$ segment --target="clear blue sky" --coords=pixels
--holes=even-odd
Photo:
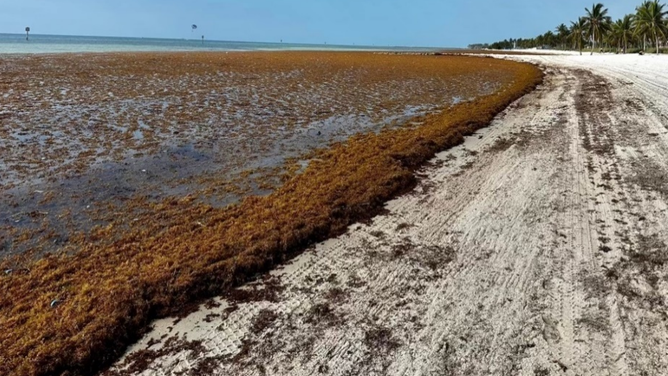
[[[566,0],[298,0],[0,0],[0,33],[20,33],[29,25],[35,34],[47,34],[179,38],[193,37],[190,27],[193,23],[198,25],[197,36],[206,35],[207,39],[276,42],[280,41],[312,43],[454,47],[463,47],[474,42],[491,42],[513,37],[531,37],[554,28],[561,22],[568,23],[584,13],[584,7],[593,5],[591,1]],[[641,0],[612,0],[603,3],[610,8],[610,16],[617,17],[632,12]]]

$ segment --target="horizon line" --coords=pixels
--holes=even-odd
[[[295,42],[277,42],[257,41],[206,39],[205,37],[205,41],[213,42],[234,43],[244,43],[267,44],[279,45],[286,44],[293,45],[316,46],[356,47],[388,48],[441,49],[462,49],[463,47],[422,46],[383,45],[349,44],[339,44],[335,43],[331,44],[327,42],[319,43]],[[74,37],[105,38],[146,39],[161,40],[184,41],[201,41],[201,38],[190,39],[186,38],[160,37],[138,37],[120,36],[98,35],[82,35],[60,34],[48,34],[32,33],[31,31],[30,36]],[[25,33],[7,32],[0,32],[0,35],[6,35],[25,36]]]

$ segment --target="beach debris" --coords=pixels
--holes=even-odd
[[[141,254],[134,255],[134,252],[124,252],[121,258],[105,251],[109,247],[116,249],[116,244],[136,244],[136,240],[125,236],[127,216],[136,213],[148,222],[142,228],[130,229],[129,234],[134,234],[135,231],[144,231],[144,229],[152,229],[154,225],[164,226],[162,221],[166,217],[149,215],[153,212],[143,212],[143,202],[138,204],[133,203],[132,206],[107,205],[106,196],[97,195],[97,187],[109,184],[111,186],[108,191],[121,199],[121,195],[114,184],[118,176],[118,181],[129,174],[131,179],[136,179],[140,185],[145,179],[135,176],[135,167],[120,167],[121,173],[113,175],[105,168],[108,161],[120,164],[128,159],[128,156],[135,152],[131,135],[139,118],[153,116],[149,120],[157,128],[154,136],[147,132],[146,137],[151,137],[150,143],[156,145],[150,148],[143,148],[140,150],[146,159],[151,160],[162,149],[170,152],[175,149],[177,152],[166,157],[177,161],[184,160],[182,163],[192,163],[193,158],[204,158],[207,156],[200,157],[200,154],[195,148],[171,146],[186,141],[196,141],[196,145],[223,138],[228,136],[232,141],[228,144],[220,144],[220,149],[213,148],[210,154],[224,152],[221,158],[214,159],[214,163],[227,163],[227,155],[241,155],[238,162],[235,159],[228,170],[235,171],[239,167],[246,168],[245,159],[249,159],[255,163],[255,159],[264,161],[265,155],[253,151],[258,149],[274,149],[274,145],[285,137],[292,137],[295,134],[295,143],[286,143],[286,148],[295,148],[295,159],[303,155],[302,148],[310,148],[306,150],[310,152],[311,145],[320,146],[322,144],[310,142],[310,134],[302,133],[300,129],[313,129],[313,124],[322,125],[324,135],[342,134],[342,137],[355,133],[347,129],[358,125],[355,114],[364,111],[374,114],[378,118],[363,122],[370,125],[360,129],[367,132],[379,130],[381,125],[371,129],[371,123],[384,124],[385,118],[389,116],[403,116],[406,103],[413,103],[419,99],[419,103],[438,103],[444,96],[451,97],[453,93],[468,96],[468,81],[463,79],[462,84],[467,87],[451,92],[450,89],[444,88],[435,96],[427,89],[434,85],[434,89],[444,86],[440,83],[432,83],[433,77],[441,71],[444,80],[449,80],[451,68],[447,63],[450,60],[439,62],[432,69],[430,63],[422,73],[428,78],[416,80],[414,90],[408,90],[407,84],[402,86],[402,90],[396,90],[397,75],[405,71],[412,71],[422,66],[414,67],[412,63],[405,68],[411,67],[411,69],[401,69],[401,64],[395,68],[403,59],[378,63],[378,59],[371,59],[375,67],[378,64],[378,72],[375,74],[368,74],[370,77],[367,85],[366,64],[361,61],[359,67],[353,69],[352,74],[347,67],[354,63],[353,56],[349,57],[345,56],[339,60],[339,54],[332,54],[333,66],[345,66],[344,71],[332,71],[326,61],[315,64],[310,63],[314,68],[304,67],[303,69],[314,69],[314,73],[320,72],[321,69],[323,74],[307,74],[308,72],[293,74],[292,72],[301,72],[301,70],[296,70],[295,63],[300,63],[303,58],[294,56],[295,62],[290,60],[284,62],[288,70],[281,80],[275,80],[275,63],[273,57],[263,64],[271,64],[269,73],[260,72],[260,67],[251,67],[249,74],[235,73],[233,76],[226,72],[236,72],[232,65],[227,65],[227,61],[216,60],[216,65],[201,71],[205,73],[201,81],[192,81],[192,73],[191,78],[183,78],[185,68],[174,69],[163,60],[158,65],[153,60],[144,60],[145,64],[137,61],[133,53],[131,59],[127,58],[133,69],[147,65],[150,69],[145,75],[152,75],[157,70],[161,73],[156,83],[150,84],[153,80],[142,80],[141,89],[135,90],[134,86],[138,85],[135,80],[125,79],[121,76],[117,80],[109,81],[110,86],[97,81],[97,77],[107,77],[101,67],[108,65],[118,66],[116,63],[105,60],[100,65],[94,64],[96,56],[86,57],[84,60],[94,67],[96,85],[102,88],[111,86],[120,100],[108,101],[103,90],[94,90],[94,94],[85,92],[77,94],[75,90],[79,85],[72,84],[73,90],[67,97],[74,103],[63,101],[61,105],[68,110],[81,101],[82,105],[90,103],[92,107],[86,107],[81,111],[81,116],[77,113],[77,118],[86,116],[81,120],[80,126],[75,126],[75,120],[69,120],[69,117],[62,115],[59,112],[42,114],[43,119],[50,121],[54,118],[52,126],[55,127],[61,123],[68,125],[58,130],[59,134],[45,134],[45,139],[54,138],[63,142],[42,148],[45,153],[53,153],[53,159],[49,154],[49,160],[53,160],[53,166],[44,166],[45,174],[49,179],[52,176],[60,180],[61,176],[69,176],[70,171],[79,175],[79,170],[84,172],[83,178],[95,183],[84,188],[91,190],[76,198],[75,204],[71,208],[74,217],[80,217],[81,206],[86,205],[87,210],[94,206],[97,210],[81,215],[88,225],[88,217],[97,221],[100,218],[100,222],[106,219],[108,215],[112,219],[119,217],[119,227],[123,227],[121,231],[106,230],[103,226],[99,232],[96,228],[95,236],[100,238],[100,250],[110,257],[96,258],[97,252],[89,254],[87,248],[81,253],[82,259],[86,261],[70,266],[61,262],[61,259],[46,268],[36,267],[36,270],[29,278],[6,279],[6,283],[12,285],[11,295],[8,295],[7,301],[18,301],[20,297],[21,302],[13,303],[18,308],[2,306],[12,311],[12,321],[15,318],[22,325],[25,323],[25,329],[22,327],[15,328],[26,333],[21,339],[20,345],[26,344],[25,348],[12,349],[13,354],[18,354],[8,360],[8,369],[15,369],[19,367],[29,367],[30,363],[35,361],[28,356],[32,353],[46,354],[45,356],[50,356],[49,349],[56,349],[54,359],[48,358],[48,367],[55,367],[56,369],[66,369],[72,360],[65,354],[61,356],[56,345],[62,344],[75,351],[80,362],[92,364],[100,353],[91,347],[91,343],[87,336],[71,336],[70,328],[83,327],[83,325],[92,325],[101,327],[113,325],[101,333],[103,342],[106,336],[122,333],[127,323],[123,316],[123,306],[116,308],[114,303],[128,303],[134,306],[133,302],[136,297],[142,301],[138,304],[146,305],[148,309],[138,311],[138,321],[147,322],[150,309],[161,303],[157,300],[160,291],[165,287],[166,293],[172,293],[168,284],[173,278],[165,274],[165,285],[152,288],[150,285],[147,291],[155,292],[157,298],[154,299],[152,293],[145,297],[140,294],[114,302],[113,291],[120,291],[115,285],[108,286],[105,278],[110,277],[110,281],[126,286],[126,282],[132,280],[136,275],[134,266],[135,259],[137,264],[144,268]],[[261,213],[266,216],[267,221],[260,217],[261,224],[255,225],[253,222],[248,222],[250,225],[241,225],[238,233],[234,228],[219,235],[217,227],[194,236],[191,232],[193,226],[188,226],[190,218],[202,218],[202,225],[211,219],[215,220],[211,226],[216,226],[216,223],[220,223],[217,219],[218,210],[203,212],[197,201],[192,206],[188,204],[189,201],[178,201],[174,208],[169,203],[174,201],[170,200],[164,209],[156,208],[156,213],[164,213],[170,215],[165,223],[172,229],[172,225],[187,224],[183,228],[186,231],[169,232],[170,238],[160,239],[161,242],[174,242],[173,244],[186,244],[182,253],[180,248],[160,247],[159,250],[179,264],[177,268],[181,268],[181,260],[192,262],[194,268],[200,264],[199,260],[208,256],[195,253],[198,251],[188,245],[203,244],[202,250],[213,248],[209,246],[208,234],[214,234],[221,239],[239,239],[240,249],[245,249],[248,246],[244,243],[247,235],[256,236],[256,233],[263,234],[267,232],[263,227],[266,225],[269,227],[274,225],[269,221],[275,219],[283,221],[280,213],[268,212],[262,208]],[[322,153],[324,159],[322,168],[309,176],[320,177],[318,171],[329,171],[331,167],[335,176],[345,173],[348,180],[348,171],[354,172],[350,174],[350,181],[357,187],[357,179],[360,179],[360,184],[369,178],[355,172],[357,169],[350,169],[349,166],[369,160],[374,163],[368,165],[374,168],[380,166],[380,171],[374,171],[373,178],[386,176],[394,182],[397,177],[397,164],[391,156],[387,158],[356,158],[356,152],[349,152],[349,150],[368,152],[373,157],[376,153],[375,149],[368,149],[362,142],[366,137],[360,138],[359,147],[352,149],[342,147],[332,156]],[[38,320],[31,320],[33,302],[41,302],[42,305],[52,298],[51,307],[60,311],[60,308],[55,308],[69,299],[70,303],[62,308],[69,308],[71,306],[79,308],[50,323],[51,327],[46,329],[55,334],[53,338],[43,345],[40,341],[42,333],[36,331],[44,329],[44,325],[33,328],[31,326],[39,323]],[[207,107],[204,102],[192,102],[193,95],[187,94],[189,88],[198,87],[198,93],[204,93],[205,85],[216,83],[216,86],[209,86],[209,88],[230,88],[232,79],[238,80],[238,88],[225,94],[230,97],[218,96],[209,98],[215,106]],[[304,190],[298,190],[294,200],[292,196],[285,201],[290,211],[286,211],[286,217],[302,211],[298,209],[289,208],[293,203],[302,202],[306,197],[298,195],[302,192],[310,196],[311,192],[318,192],[314,196],[327,198],[330,194],[321,194],[319,189],[314,191],[321,183],[320,179],[309,180],[304,184]],[[39,291],[30,285],[33,280],[40,283],[46,279],[40,274],[53,275],[56,273],[67,273],[67,295],[57,292],[61,289],[62,281],[53,278],[53,286],[41,285]],[[163,98],[155,98],[143,107],[144,99],[141,98],[147,87],[153,87],[157,89],[162,86],[170,88],[170,91],[179,88]],[[217,126],[210,126],[203,129],[218,129],[218,133],[207,134],[200,139],[191,140],[193,124],[206,123],[210,120]],[[215,179],[212,179],[212,183],[205,182],[216,187],[223,184],[220,182],[222,179],[225,185],[232,185],[235,182],[227,178],[227,169],[215,172]],[[313,115],[314,102],[322,101],[324,107],[336,107],[336,112],[334,114]],[[26,107],[26,111],[17,111],[16,114],[28,113],[25,120],[25,124],[46,123],[35,119],[35,113],[38,109]],[[63,170],[59,170],[57,175],[46,175],[50,168],[68,163],[73,159],[77,166]],[[175,130],[173,127],[179,127],[186,140],[169,140],[168,130]],[[381,84],[376,82],[386,76],[384,66],[390,67],[396,74],[392,74],[391,84]],[[78,188],[78,181],[55,181],[63,183],[62,192],[67,193],[71,188]],[[166,168],[157,167],[153,162],[148,169],[159,178],[171,164]],[[154,186],[164,184],[163,181],[153,181],[147,189],[137,190],[138,197],[142,197],[144,192],[152,192]],[[458,61],[452,64],[452,69],[461,75],[469,71],[468,63],[466,68],[456,68],[464,65]],[[104,283],[103,288],[93,288],[91,293],[97,294],[90,300],[86,294],[90,293],[85,285]],[[201,175],[208,178],[208,168],[195,171],[197,175],[184,175],[184,180],[191,176],[199,177]],[[348,216],[345,205],[336,205],[331,211]],[[405,145],[405,150],[413,150],[413,137],[404,142],[398,142],[399,145]],[[269,93],[279,95],[279,100],[266,100],[265,90],[273,90]],[[215,72],[224,70],[226,74],[220,82],[211,82],[217,75]],[[306,210],[319,220],[329,221],[328,216],[322,216],[315,211]],[[467,122],[473,122],[477,118],[477,114],[466,112]],[[165,112],[162,102],[170,102],[173,114]],[[97,170],[97,166],[103,167],[101,173],[88,175],[88,168]],[[241,62],[255,63],[261,55],[256,55]],[[369,197],[361,197],[366,203],[378,195],[372,190]],[[290,127],[284,130],[275,129],[279,124],[289,123]],[[474,70],[476,77],[483,75],[482,78],[475,78],[476,88],[478,81],[484,79],[484,74]],[[16,107],[23,106],[24,99],[13,99]],[[194,66],[199,66],[199,64],[193,64],[189,54],[187,69],[190,70]],[[514,75],[499,74],[498,71],[492,71],[494,77],[510,76],[513,79]],[[68,263],[79,259],[79,256],[62,258]],[[275,118],[274,112],[282,111],[287,117]],[[340,158],[350,158],[345,160],[351,163],[340,164],[334,162]],[[238,257],[238,261],[243,269],[243,263],[253,261]],[[252,81],[257,89],[245,90],[249,85],[246,83]],[[27,173],[28,178],[37,175],[32,167]],[[112,272],[90,273],[88,271],[97,271],[99,267]],[[348,89],[352,85],[346,83],[352,81],[360,84],[359,87]],[[160,260],[162,253],[151,254],[151,258]],[[302,76],[313,76],[317,78],[311,83]],[[322,205],[323,210],[329,211],[329,200]],[[202,115],[200,117],[190,117],[202,108]],[[379,145],[392,145],[394,139],[389,142],[379,141]],[[16,154],[19,157],[28,153],[25,150],[19,150]],[[7,148],[8,150],[3,150],[3,157],[10,151],[21,148]],[[71,134],[70,130],[85,130],[86,132]],[[39,347],[34,350],[27,345],[45,346],[43,350]],[[213,111],[220,111],[216,117],[209,117]],[[295,88],[297,83],[303,83],[304,89]],[[98,110],[97,103],[106,105],[103,109]],[[131,269],[123,266],[126,262],[132,263]],[[374,88],[367,93],[364,91],[368,85]],[[184,189],[179,188],[178,197],[184,194]],[[95,308],[95,314],[90,314],[90,308],[86,305]],[[146,207],[147,210],[154,210],[153,203]],[[71,149],[79,154],[70,154],[65,153]],[[243,172],[255,169],[255,165],[249,165],[250,167]],[[12,339],[12,333],[5,333],[6,338]],[[401,176],[409,179],[410,171]],[[204,100],[204,94],[197,94],[200,98],[198,100]],[[118,74],[111,71],[111,77],[118,77]],[[405,97],[398,94],[408,92],[416,94],[407,94]],[[35,150],[37,150],[38,143],[30,142],[30,145],[35,145]],[[231,108],[226,110],[224,106],[229,102]],[[170,219],[173,211],[176,216],[173,221]],[[22,66],[20,72],[30,71]],[[78,141],[70,145],[68,142],[73,139]],[[148,280],[162,283],[153,277]],[[120,187],[126,187],[126,182],[122,181]],[[115,59],[112,54],[104,59]],[[105,150],[102,153],[98,153],[98,147]],[[61,188],[52,188],[59,194]],[[146,270],[150,270],[151,263],[146,265]],[[273,238],[269,239],[269,243],[273,247]],[[93,202],[91,205],[86,205],[86,200]],[[196,62],[199,55],[192,55]],[[320,80],[326,78],[328,82],[322,83]],[[390,102],[385,102],[386,98],[392,97]],[[129,187],[137,187],[130,181]],[[396,189],[394,183],[388,189]],[[296,224],[301,232],[302,224]],[[54,300],[55,294],[63,294]],[[113,212],[117,210],[122,214],[116,215]],[[295,97],[292,99],[288,98],[288,93]],[[62,121],[54,119],[61,115]],[[275,154],[282,158],[283,152]],[[198,189],[197,194],[192,196],[201,197]],[[127,272],[130,277],[126,278],[123,273]],[[13,118],[5,123],[14,123]],[[189,215],[197,210],[198,215]],[[71,241],[76,246],[80,241]],[[53,66],[53,61],[49,60],[49,66]],[[261,138],[268,133],[271,137]],[[314,228],[321,228],[317,222]],[[88,238],[82,239],[82,242],[88,242]],[[11,158],[3,158],[3,163]],[[276,131],[274,133],[269,132],[270,128]],[[137,249],[144,253],[143,247]],[[181,281],[183,278],[178,277],[176,281]],[[123,87],[118,87],[118,83],[122,83]],[[219,191],[212,191],[215,196]],[[301,241],[291,236],[290,239]],[[186,278],[187,283],[190,283],[190,278]],[[90,145],[89,140],[96,141]],[[18,168],[16,174],[22,173]],[[382,181],[377,185],[383,187]],[[236,106],[242,109],[235,111]],[[268,154],[268,157],[273,157],[274,154]],[[118,63],[125,64],[122,59]],[[176,73],[171,77],[173,69]],[[30,81],[25,84],[29,88]],[[143,159],[136,163],[144,163]],[[129,239],[132,243],[124,243]],[[188,253],[193,251],[194,257]],[[181,180],[181,175],[175,176]],[[352,197],[353,200],[358,200],[357,197]],[[79,230],[73,226],[73,231]],[[237,257],[232,262],[237,263]],[[215,269],[210,272],[218,273]],[[284,245],[277,244],[277,248]],[[21,74],[17,74],[18,77],[23,77]],[[438,129],[442,128],[439,122]],[[23,207],[16,210],[25,210]],[[126,72],[125,68],[119,70]],[[190,185],[186,187],[189,192]],[[86,180],[81,180],[86,185]],[[104,240],[109,239],[109,244]],[[234,134],[242,134],[235,137]],[[128,154],[128,150],[134,150]],[[36,153],[31,153],[33,155],[40,155]],[[165,180],[168,184],[171,180]],[[189,267],[190,264],[182,264]],[[4,295],[11,292],[3,292]],[[98,249],[96,244],[93,248]],[[16,87],[13,81],[12,86]],[[407,134],[401,131],[400,134]],[[61,223],[70,221],[64,220]],[[474,63],[477,59],[472,59]],[[58,92],[53,93],[58,96]],[[320,153],[311,155],[321,155]],[[252,269],[248,271],[254,273]],[[132,286],[132,282],[127,285]],[[340,221],[340,218],[334,220]]]

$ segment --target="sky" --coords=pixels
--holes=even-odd
[[[34,34],[175,38],[200,38],[204,35],[211,40],[304,43],[323,43],[353,45],[442,47],[464,47],[472,43],[492,42],[509,38],[532,37],[553,29],[562,22],[566,24],[584,14],[584,8],[593,6],[591,1],[568,0],[318,0],[34,0],[0,0],[0,33],[22,33],[26,26],[30,26]],[[642,0],[611,0],[603,3],[610,9],[610,15],[615,19],[632,12]],[[192,33],[191,24],[198,24],[198,30]]]

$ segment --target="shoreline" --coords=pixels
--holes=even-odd
[[[109,247],[88,247],[85,253],[45,259],[29,265],[30,273],[23,275],[13,274],[0,280],[6,294],[0,307],[7,307],[10,301],[30,310],[21,314],[25,322],[21,330],[24,339],[44,336],[40,323],[51,322],[54,314],[73,320],[64,327],[49,328],[54,353],[39,352],[39,360],[16,344],[11,326],[2,328],[7,337],[0,339],[10,350],[11,363],[5,367],[21,367],[21,374],[38,374],[72,369],[88,372],[101,360],[107,363],[115,351],[101,359],[93,355],[128,345],[129,339],[123,333],[140,333],[150,318],[167,314],[197,297],[213,296],[280,262],[284,257],[312,243],[340,233],[352,222],[369,217],[380,208],[383,202],[415,185],[413,171],[436,151],[461,142],[462,136],[486,124],[511,102],[538,84],[541,76],[538,69],[532,66],[498,61],[493,64],[485,59],[449,57],[439,59],[439,64],[449,61],[467,61],[467,69],[490,67],[513,75],[515,81],[502,92],[460,104],[443,114],[426,115],[419,126],[354,137],[319,154],[318,163],[312,164],[269,197],[246,199],[238,206],[219,213],[199,204],[186,211],[178,202],[158,208],[167,216],[179,213],[181,220],[160,237],[143,238],[147,233],[143,231],[129,234]],[[70,343],[66,328],[72,325],[83,328],[88,343]],[[57,309],[27,302],[59,301]],[[208,222],[197,224],[202,215],[208,216]],[[84,314],[92,309],[99,313],[94,317]],[[71,358],[71,353],[86,354],[80,358]],[[21,363],[18,359],[32,359],[32,364]],[[62,351],[66,346],[72,346],[71,351]],[[54,295],[54,290],[67,292]],[[40,279],[38,288],[34,279]]]
[[[221,53],[113,54],[4,58],[3,72],[7,81],[0,85],[0,91],[5,103],[1,116],[0,213],[0,255],[35,248],[41,253],[83,244],[104,236],[107,227],[128,230],[163,201],[195,196],[194,202],[218,208],[241,201],[248,194],[266,195],[309,164],[314,152],[359,133],[377,133],[383,129],[409,126],[412,118],[437,111],[454,103],[489,93],[504,81],[489,74],[460,72],[457,85],[450,85],[451,74],[437,60],[355,53],[328,53],[274,52],[229,55]]]
[[[125,37],[102,37],[80,36],[45,35],[33,34],[30,41],[26,43],[24,34],[0,34],[0,51],[4,48],[33,49],[37,47],[51,49],[58,48],[58,51],[32,52],[1,52],[0,56],[15,54],[27,54],[31,55],[67,53],[94,53],[117,52],[121,53],[144,52],[252,52],[256,51],[265,52],[295,51],[304,52],[369,52],[380,51],[433,52],[443,49],[438,47],[375,46],[295,43],[235,41],[205,40],[203,44],[200,39],[141,38]]]
[[[376,53],[381,54],[385,53],[390,54],[418,54],[433,55],[442,53],[442,50],[420,49],[407,51],[390,49],[321,49],[317,48],[311,49],[300,49],[269,49],[235,50],[133,50],[89,51],[67,51],[45,52],[0,52],[0,58],[5,57],[55,56],[64,55],[95,55],[108,54],[112,55],[117,54],[167,54],[180,53],[184,54],[193,53],[213,53],[211,54],[221,53],[228,54],[237,53],[241,54],[246,53],[288,53],[292,52],[297,53]],[[459,51],[457,50],[443,50],[444,51]]]
[[[189,316],[160,320],[106,375],[155,375],[184,372],[257,376],[263,374],[302,376],[319,372],[325,374],[523,374],[664,374],[668,371],[666,313],[668,298],[667,218],[668,214],[668,125],[666,55],[654,60],[632,55],[624,59],[603,55],[583,58],[568,56],[506,56],[540,65],[546,72],[544,83],[500,113],[490,125],[465,138],[464,144],[437,154],[422,170],[416,189],[387,203],[385,211],[371,221],[349,226],[345,234],[321,243],[259,280],[207,302]]]

